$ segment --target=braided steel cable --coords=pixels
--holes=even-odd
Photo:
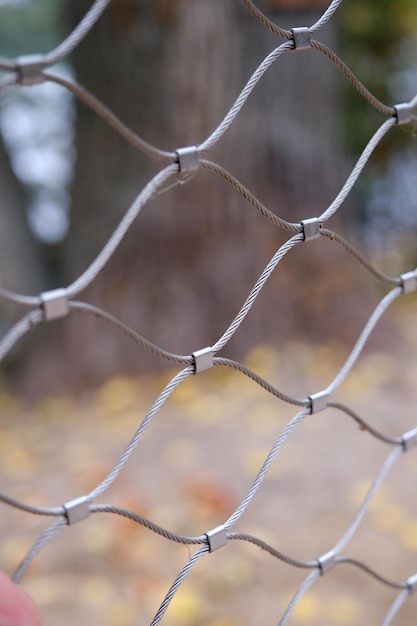
[[[87,106],[129,143],[135,148],[150,157],[166,163],[176,163],[177,157],[175,152],[168,152],[160,150],[147,142],[129,128],[107,107],[98,99],[85,88],[74,81],[55,73],[43,71],[43,74],[46,80],[63,86]]]
[[[276,215],[264,205],[236,178],[221,166],[205,158],[205,153],[218,143],[235,119],[265,73],[277,59],[297,49],[297,28],[290,31],[278,27],[262,13],[251,0],[241,0],[252,16],[273,33],[288,40],[269,54],[254,72],[221,122],[205,141],[195,147],[193,167],[183,173],[180,151],[165,152],[149,144],[130,129],[86,88],[45,69],[68,55],[88,33],[105,10],[110,0],[96,0],[74,31],[54,50],[31,63],[27,58],[12,60],[0,58],[0,69],[10,72],[0,79],[0,92],[14,85],[49,81],[57,83],[75,95],[131,145],[148,156],[169,165],[156,174],[138,195],[127,211],[101,251],[83,273],[50,300],[51,292],[37,296],[21,295],[0,287],[0,300],[31,309],[0,340],[0,362],[31,329],[41,323],[64,316],[71,311],[87,314],[110,325],[137,345],[159,358],[184,367],[162,390],[137,428],[118,460],[101,481],[87,496],[57,507],[32,506],[0,492],[0,502],[28,514],[61,518],[39,535],[12,577],[18,582],[42,548],[68,525],[83,520],[90,514],[112,514],[126,518],[168,540],[179,544],[201,546],[190,558],[174,580],[152,621],[151,626],[159,624],[184,579],[205,555],[230,541],[244,540],[290,566],[312,570],[292,598],[279,623],[284,626],[307,589],[328,569],[340,564],[351,564],[387,587],[402,590],[385,616],[383,626],[388,626],[416,587],[414,578],[400,582],[392,581],[361,560],[340,555],[357,532],[375,494],[400,456],[416,443],[417,434],[414,430],[399,437],[387,437],[349,407],[330,398],[355,366],[372,332],[393,302],[404,295],[417,290],[417,275],[415,270],[399,277],[388,276],[377,269],[341,235],[323,226],[338,210],[354,186],[374,151],[394,125],[417,121],[411,111],[417,104],[417,94],[408,104],[390,107],[380,102],[333,51],[311,37],[332,18],[343,0],[333,0],[315,24],[307,29],[308,45],[331,60],[367,102],[382,114],[389,116],[369,141],[335,199],[314,222],[311,232],[305,220],[299,224],[288,222]],[[220,177],[270,222],[293,235],[274,255],[261,274],[232,322],[213,346],[189,355],[173,354],[156,345],[112,315],[96,306],[72,299],[95,280],[123,240],[128,230],[144,206],[176,185],[188,182],[199,166]],[[223,525],[203,535],[192,537],[180,535],[122,507],[95,502],[113,483],[132,456],[147,429],[176,389],[199,370],[200,357],[204,361],[202,369],[220,366],[238,371],[276,399],[301,408],[278,435],[244,497]],[[244,365],[225,356],[217,356],[235,334],[271,275],[285,255],[303,241],[322,236],[337,242],[375,278],[394,287],[379,303],[368,319],[346,361],[325,390],[300,400],[286,394]],[[336,409],[351,418],[379,442],[394,447],[379,470],[349,527],[330,553],[312,562],[299,561],[280,552],[259,537],[245,532],[230,532],[252,503],[272,464],[294,430],[311,414],[328,408]]]

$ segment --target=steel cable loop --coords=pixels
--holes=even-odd
[[[250,0],[241,0],[242,3],[254,18],[271,32],[286,39],[291,40],[293,39],[293,33],[289,30],[281,28],[273,22]],[[308,29],[311,34],[315,33],[328,23],[341,4],[343,0],[333,0],[327,9],[317,21]]]
[[[145,431],[166,401],[177,387],[197,370],[193,357],[172,354],[150,342],[105,311],[86,303],[70,301],[68,307],[91,315],[108,323],[139,345],[159,357],[187,367],[177,374],[162,391],[137,429],[118,461],[97,487],[85,498],[89,512],[121,515],[172,541],[182,544],[203,545],[189,560],[175,579],[150,626],[158,625],[172,599],[186,576],[194,566],[210,549],[208,536],[186,537],[173,533],[134,513],[116,506],[92,504],[114,481],[132,455]],[[64,292],[71,299],[93,281],[114,253],[135,218],[148,201],[185,180],[179,176],[179,156],[175,153],[161,151],[147,143],[119,120],[107,107],[80,85],[49,72],[43,72],[42,77],[65,87],[81,100],[127,141],[149,156],[171,164],[150,181],[133,202],[101,251],[91,264]],[[325,405],[342,411],[382,442],[395,446],[376,476],[350,526],[333,551],[335,563],[350,563],[386,585],[403,590],[387,613],[383,626],[388,626],[411,592],[408,582],[395,583],[379,575],[361,561],[336,555],[350,542],[369,508],[372,497],[401,453],[406,449],[403,438],[390,438],[380,433],[349,408],[329,400]],[[281,247],[266,266],[234,320],[211,350],[213,355],[224,347],[237,330],[275,268],[286,253],[305,238],[303,225],[286,222],[273,214],[235,178],[220,166],[200,158],[199,164],[224,179],[265,217],[275,225],[297,234]],[[272,385],[241,364],[226,358],[214,356],[213,365],[227,366],[245,375],[275,397],[292,404],[304,407],[287,425],[278,437],[244,498],[224,525],[225,532],[239,520],[255,496],[279,450],[296,427],[313,409],[311,400],[296,400],[275,389]],[[362,96],[380,112],[391,116],[372,137],[335,200],[317,220],[321,226],[336,212],[357,180],[372,153],[389,129],[398,122],[395,108],[386,106],[374,97],[336,54],[318,41],[310,40],[311,46],[329,58],[343,73]],[[271,65],[286,52],[294,50],[294,34],[276,26],[249,0],[241,0],[245,6],[266,28],[290,41],[277,48],[261,62],[220,124],[197,151],[202,154],[216,144],[232,123],[261,78]],[[321,227],[320,234],[337,241],[376,278],[397,286],[378,305],[370,317],[345,363],[325,392],[330,395],[343,381],[357,361],[371,333],[390,304],[403,293],[403,280],[386,276],[371,266],[358,251],[339,235]],[[30,514],[63,517],[40,535],[15,572],[14,580],[18,582],[36,555],[68,522],[66,507],[32,507],[0,493],[0,501]],[[0,300],[35,308],[19,321],[0,341],[0,360],[32,328],[45,319],[41,298],[15,294],[0,287]],[[292,566],[313,569],[294,596],[279,623],[285,625],[297,603],[312,583],[322,574],[320,560],[306,564],[287,557],[257,537],[243,533],[228,532],[226,539],[247,541]],[[56,62],[71,52],[86,35],[108,5],[109,0],[97,0],[73,32],[57,48],[40,59],[45,66]],[[16,71],[0,78],[0,91],[18,82],[18,62],[0,58],[0,69]],[[309,30],[309,36],[327,23],[340,5],[342,0],[335,0]],[[417,105],[417,94],[407,105],[411,108]],[[411,120],[416,123],[417,117],[411,114]]]
[[[334,548],[335,555],[338,555],[347,545],[351,541],[368,509],[373,496],[391,468],[397,460],[403,453],[402,447],[398,446],[391,451],[381,467],[376,477],[372,483],[360,507],[347,531],[338,542]]]
[[[111,470],[95,489],[87,496],[88,501],[91,502],[104,493],[117,477],[130,458],[147,428],[153,420],[155,416],[175,389],[185,380],[194,373],[194,366],[189,366],[181,371],[175,376],[171,380],[164,388],[139,426],[122,454],[117,462]]]
[[[302,232],[302,227],[300,224],[288,222],[280,218],[264,206],[239,180],[218,164],[201,158],[200,162],[200,166],[216,174],[229,183],[234,189],[240,193],[245,200],[246,200],[273,224],[285,230],[297,233]]]
[[[36,307],[41,305],[41,301],[39,296],[27,296],[15,293],[8,290],[0,286],[0,300],[15,304],[23,305],[23,306],[31,308]]]
[[[17,500],[4,494],[0,493],[0,501],[12,507],[35,515],[60,517],[65,516],[65,509],[63,506],[57,507],[44,507],[34,506],[28,505]]]
[[[394,601],[390,607],[381,625],[382,626],[390,626],[394,618],[403,605],[409,597],[410,594],[408,589],[401,592]]]
[[[203,535],[199,537],[189,537],[176,534],[167,530],[155,523],[141,516],[123,508],[107,504],[96,504],[91,506],[90,507],[90,513],[111,513],[128,519],[148,529],[156,534],[174,542],[186,545],[194,545],[207,544],[207,537]]]
[[[309,573],[296,592],[293,596],[281,618],[279,622],[278,626],[285,626],[287,623],[294,609],[303,596],[314,582],[320,577],[320,570],[316,569]]]
[[[103,13],[110,2],[110,0],[96,0],[73,31],[58,46],[48,53],[44,55],[44,60],[47,65],[55,64],[60,60],[71,53],[85,37],[95,24]]]
[[[252,16],[272,33],[289,40],[293,39],[291,31],[281,28],[273,22],[250,0],[241,0],[242,3]]]
[[[362,570],[368,574],[373,578],[378,581],[384,584],[385,586],[397,589],[407,589],[407,582],[399,582],[393,581],[379,574],[367,565],[356,559],[348,557],[337,557],[337,563],[344,564],[349,564],[354,566]]]
[[[128,127],[106,106],[85,88],[74,81],[57,74],[50,72],[43,72],[45,79],[60,85],[67,89],[101,118],[105,122],[130,144],[137,149],[148,156],[166,163],[175,163],[177,158],[176,153],[163,151],[150,144],[134,132]]]
[[[95,306],[83,302],[71,301],[69,304],[70,309],[86,313],[109,324],[127,337],[135,343],[149,352],[154,355],[176,364],[189,365],[193,364],[193,356],[184,356],[171,353],[157,346],[129,327],[117,318],[105,311]]]
[[[360,354],[373,330],[382,316],[389,307],[402,293],[402,287],[396,287],[385,296],[377,306],[368,320],[363,329],[348,358],[339,372],[331,384],[324,390],[330,395],[341,385],[357,361]]]
[[[351,244],[339,234],[331,230],[321,228],[321,234],[329,239],[338,243],[372,275],[386,284],[394,286],[401,286],[401,279],[399,278],[393,277],[382,272],[373,267],[353,245]]]
[[[43,314],[39,309],[28,313],[15,324],[3,337],[0,341],[0,363],[8,353],[15,345],[19,340],[43,320]]]
[[[368,432],[372,435],[377,439],[384,443],[391,445],[398,445],[402,446],[403,444],[401,437],[389,437],[381,433],[374,428],[367,422],[358,415],[358,414],[348,407],[338,402],[330,401],[326,404],[329,408],[333,408],[342,412],[343,412],[352,418],[360,427],[362,429]]]
[[[230,359],[222,357],[215,357],[214,361],[216,365],[221,365],[235,370],[243,374],[248,377],[273,396],[289,404],[302,407],[310,406],[309,400],[299,400],[291,397],[281,392],[261,377],[242,364]]]
[[[330,217],[334,215],[348,195],[375,149],[391,127],[392,127],[396,124],[396,120],[393,118],[388,119],[378,129],[366,146],[355,165],[342,188],[335,199],[319,218],[322,223],[326,222]]]
[[[92,28],[103,13],[111,0],[96,0],[89,10],[69,36],[54,49],[48,53],[39,56],[39,63],[46,68],[51,65],[55,64],[71,53],[85,37]],[[15,59],[11,59],[0,57],[0,70],[8,70],[14,73],[9,77],[13,82],[10,84],[16,84],[20,82],[19,74],[20,70],[19,58]]]
[[[139,213],[145,205],[157,195],[163,185],[176,174],[179,174],[177,165],[172,164],[162,170],[155,176],[151,180],[139,194],[131,205],[105,245],[97,256],[87,269],[66,289],[68,297],[73,297],[85,289],[96,277],[110,259],[121,242],[127,231]]]
[[[20,582],[24,574],[31,563],[36,556],[47,543],[62,529],[67,525],[67,519],[61,519],[56,521],[41,534],[27,553],[17,568],[12,576],[13,582],[18,583]]]
[[[299,243],[304,240],[304,235],[300,233],[294,236],[283,245],[279,249],[266,266],[237,315],[227,329],[212,348],[214,353],[220,351],[228,342],[235,333],[243,321],[250,310],[259,293],[278,264],[287,253]]]
[[[341,5],[343,0],[333,0],[329,6],[323,14],[309,29],[311,34],[315,33],[327,24],[331,19],[337,10]]]
[[[332,61],[336,67],[340,70],[351,83],[362,97],[378,111],[387,116],[392,116],[396,113],[394,107],[390,107],[381,102],[367,89],[350,69],[333,51],[323,44],[315,40],[311,40],[311,47],[320,52]]]
[[[255,496],[279,450],[299,423],[303,421],[306,416],[310,414],[310,408],[305,408],[296,415],[287,425],[283,430],[275,442],[251,486],[243,499],[237,508],[224,524],[225,531],[229,531],[241,517]]]
[[[199,152],[203,153],[211,149],[225,133],[241,110],[257,84],[262,77],[272,64],[285,53],[292,51],[292,43],[288,42],[281,45],[270,53],[262,62],[252,75],[233,105],[220,124],[206,140],[199,145]]]
[[[150,625],[151,626],[157,626],[160,622],[174,596],[184,580],[193,567],[194,567],[203,556],[209,552],[209,547],[205,545],[192,555],[186,565],[182,569],[175,579],[157,612]]]
[[[227,540],[238,540],[247,542],[252,544],[289,565],[299,568],[306,569],[317,569],[317,561],[308,562],[304,562],[291,558],[277,550],[262,540],[250,534],[237,532],[227,533]]]

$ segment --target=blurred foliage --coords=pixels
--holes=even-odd
[[[58,27],[61,22],[61,17],[65,2],[53,0],[38,0],[34,2],[30,0],[17,0],[1,7],[0,34],[0,55],[11,57],[28,54],[41,53],[46,53],[58,44],[61,38],[61,34]]]
[[[396,73],[416,65],[411,50],[408,56],[402,48],[402,43],[417,37],[417,0],[371,0],[367,2],[360,0],[349,0],[341,4],[339,17],[340,31],[339,50],[344,61],[349,66],[371,93],[387,105],[392,105],[412,97],[414,94],[393,93],[393,83]],[[345,119],[345,134],[348,151],[356,154],[360,153],[369,137],[369,128],[376,128],[380,115],[348,84],[344,94],[346,112]],[[385,161],[390,155],[395,143],[402,138],[396,133],[391,133],[378,149],[378,157]],[[408,68],[403,65],[408,63]]]

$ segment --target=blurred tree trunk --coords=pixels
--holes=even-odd
[[[120,0],[113,2],[83,43],[76,49],[73,59],[78,80],[142,137],[160,148],[172,150],[182,146],[201,143],[219,124],[258,64],[281,41],[257,23],[239,3],[219,0]],[[189,184],[172,189],[146,206],[104,271],[81,297],[105,308],[166,349],[185,354],[216,341],[234,317],[267,261],[288,236],[265,220],[224,182],[206,171],[199,171]],[[337,101],[337,71],[314,51],[286,54],[268,71],[233,124],[208,157],[226,167],[275,213],[292,221],[321,214],[343,182],[339,135],[340,122]],[[136,195],[159,166],[132,148],[82,104],[78,104],[76,127],[77,156],[70,232],[65,245],[67,282],[72,280],[93,260]],[[329,252],[311,264],[311,249],[296,252],[297,259],[284,260],[287,270],[276,272],[226,352],[237,355],[258,341],[279,341],[299,324],[298,331],[310,333],[321,326],[311,296],[311,274],[322,265]],[[77,318],[77,333],[82,359],[77,356],[77,370],[85,381],[89,371],[98,377],[121,369],[138,368],[143,358],[136,348],[131,350],[115,331],[101,327],[98,322]],[[287,28],[313,23],[321,11],[304,3],[304,12],[271,13],[271,18]],[[72,0],[68,5],[71,24],[77,23],[90,4],[87,0]],[[320,38],[334,46],[335,21],[324,30]]]
[[[0,177],[1,183],[0,206],[0,282],[5,288],[19,293],[37,295],[41,288],[41,278],[42,274],[39,247],[29,231],[26,215],[26,197],[22,186],[15,176],[10,163],[1,135],[0,136]],[[2,335],[13,321],[15,313],[9,305],[5,306],[1,303],[0,312],[0,328]]]

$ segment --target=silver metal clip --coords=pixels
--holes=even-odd
[[[311,33],[309,27],[298,27],[291,29],[293,35],[294,47],[295,50],[303,50],[311,48]]]
[[[401,437],[401,441],[403,448],[404,452],[408,451],[409,450],[417,445],[417,428],[411,430],[406,433]]]
[[[199,167],[199,159],[198,146],[195,145],[177,149],[176,152],[177,156],[178,156],[179,170],[181,174],[187,175],[195,173]]]
[[[67,315],[69,311],[69,307],[67,293],[65,289],[58,289],[40,293],[40,298],[43,308],[45,321],[49,321],[63,317]]]
[[[19,76],[19,83],[22,85],[29,86],[39,84],[44,82],[45,78],[42,73],[46,66],[43,56],[39,54],[32,55],[27,55],[21,56],[16,59],[17,69]]]
[[[411,109],[408,103],[402,103],[394,106],[396,120],[397,125],[402,125],[411,122],[412,116]]]
[[[322,575],[326,574],[326,573],[334,568],[336,564],[335,558],[335,554],[334,550],[328,552],[319,558],[318,561],[321,574]]]
[[[304,236],[304,241],[312,240],[320,237],[320,230],[321,226],[320,223],[319,218],[310,218],[302,221],[301,220],[301,224],[303,228]]]
[[[317,393],[309,395],[309,397],[311,410],[311,414],[315,414],[319,412],[324,410],[327,406],[327,402],[329,397],[329,395],[326,391],[322,391]]]
[[[417,591],[417,574],[414,574],[414,575],[408,578],[406,582],[409,593],[411,595]]]
[[[209,545],[209,551],[213,552],[226,545],[227,541],[227,535],[225,527],[221,525],[206,533]]]
[[[211,347],[207,347],[197,351],[195,351],[192,355],[194,362],[195,374],[197,374],[212,368],[214,364],[214,354]]]
[[[72,525],[87,518],[90,514],[89,507],[89,503],[87,497],[83,496],[68,502],[63,505],[67,517],[68,525]]]
[[[401,275],[400,277],[402,289],[404,294],[408,294],[413,292],[417,290],[417,270],[415,270]]]

